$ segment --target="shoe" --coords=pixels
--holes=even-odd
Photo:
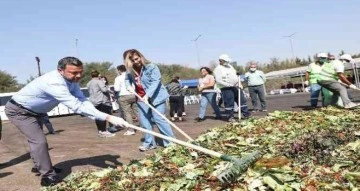
[[[61,181],[57,178],[59,177],[54,176],[50,176],[48,177],[42,177],[41,179],[41,183],[40,181],[41,186],[47,186],[45,187],[49,186],[53,186],[60,182]]]
[[[36,176],[39,176],[40,174],[40,173],[37,167],[32,167],[31,171],[32,173],[36,173]],[[54,167],[53,166],[53,170],[56,172],[54,173],[61,173],[62,169]]]
[[[351,102],[344,106],[345,109],[355,108],[354,107],[360,106],[360,103]]]
[[[262,112],[267,112],[267,109],[261,109],[263,110],[259,110]]]
[[[201,118],[198,117],[194,119],[196,120],[194,121],[201,122],[205,120],[205,118]]]
[[[255,109],[250,112],[255,113],[259,112],[259,110]]]
[[[154,149],[156,149],[156,146],[152,146],[152,145],[148,147],[141,145],[143,146],[139,146],[139,150],[142,152]]]
[[[135,135],[135,132],[133,130],[129,130],[125,132],[124,135]]]
[[[221,120],[222,118],[222,116],[217,116],[216,115],[215,120]]]
[[[58,135],[59,133],[55,131],[52,131],[47,134],[55,135]]]
[[[232,123],[236,122],[236,119],[234,117],[230,117],[228,120],[228,122],[232,122]]]
[[[98,136],[104,138],[112,137],[116,135],[115,133],[112,133],[108,131],[99,131]]]
[[[112,126],[108,128],[108,131],[112,133],[119,131],[119,130],[116,126]]]
[[[186,113],[184,112],[183,111],[182,116],[186,116]]]
[[[175,118],[173,116],[170,120],[173,122],[175,122]]]

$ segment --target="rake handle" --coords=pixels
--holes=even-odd
[[[183,131],[167,118],[155,108],[150,104],[146,102],[144,102],[144,103],[159,115],[165,120],[173,127],[185,137],[189,140],[192,141],[194,140],[187,134]],[[142,98],[135,92],[133,92],[138,99],[142,100]]]
[[[226,160],[228,157],[227,155],[222,154],[215,151],[204,148],[187,142],[177,139],[163,135],[159,133],[142,128],[131,124],[130,123],[128,127],[129,127],[136,130],[153,135],[154,136],[167,140],[192,149],[199,151],[217,158],[224,159]]]

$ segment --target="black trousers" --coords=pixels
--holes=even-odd
[[[174,117],[174,112],[177,112],[177,116],[180,117],[182,117],[182,112],[183,112],[181,104],[182,101],[181,96],[171,96],[169,97],[170,109],[170,117]]]
[[[107,105],[103,104],[98,104],[100,105],[95,106],[95,108],[102,112],[109,114],[112,114],[112,106]],[[97,120],[95,120],[95,121],[98,131],[106,131],[106,125],[107,121]]]

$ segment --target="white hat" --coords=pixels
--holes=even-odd
[[[340,60],[345,60],[352,61],[353,59],[351,55],[349,54],[344,54],[340,56]]]
[[[231,62],[231,61],[230,57],[226,54],[221,54],[223,55],[220,55],[219,59],[222,60],[226,61],[227,62]]]
[[[317,56],[317,58],[328,58],[328,54],[326,53],[318,53]]]

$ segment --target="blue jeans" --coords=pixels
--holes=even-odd
[[[321,86],[319,84],[315,83],[316,84],[311,84],[310,87],[310,102],[312,107],[317,107],[318,103],[318,98],[320,94],[321,90]]]
[[[233,89],[235,89],[232,87],[223,87],[225,88],[221,88],[221,91],[224,104],[225,112],[227,116],[227,118],[233,118],[234,116],[234,105],[235,97]]]
[[[256,86],[250,86],[248,87],[250,96],[252,102],[253,108],[254,110],[258,110],[258,100],[260,100],[261,108],[261,110],[266,110],[266,103],[265,96],[264,85],[260,85]]]
[[[157,126],[161,134],[162,134],[169,137],[174,137],[171,127],[168,122],[155,112],[154,112],[143,102],[137,102],[138,108],[138,114],[140,123],[142,127],[148,130],[153,131],[153,127],[152,122],[153,120]],[[148,147],[151,145],[156,146],[155,140],[154,136],[149,134],[145,133],[143,146]],[[154,106],[157,110],[158,111],[165,116],[166,110],[166,102],[164,102]],[[167,147],[170,142],[166,140],[163,140],[163,147]]]
[[[238,95],[239,93],[237,88],[234,88],[235,102],[237,102],[238,106],[240,107],[241,114],[245,117],[249,117],[250,116],[250,112],[248,110],[247,101],[244,94],[243,90],[240,90],[240,103],[238,103],[239,102],[238,98],[239,99]]]
[[[221,113],[219,108],[217,104],[216,103],[216,93],[214,92],[205,92],[201,94],[201,100],[200,105],[199,118],[204,118],[206,111],[206,109],[207,107],[209,101],[216,115],[216,117],[221,117]]]

